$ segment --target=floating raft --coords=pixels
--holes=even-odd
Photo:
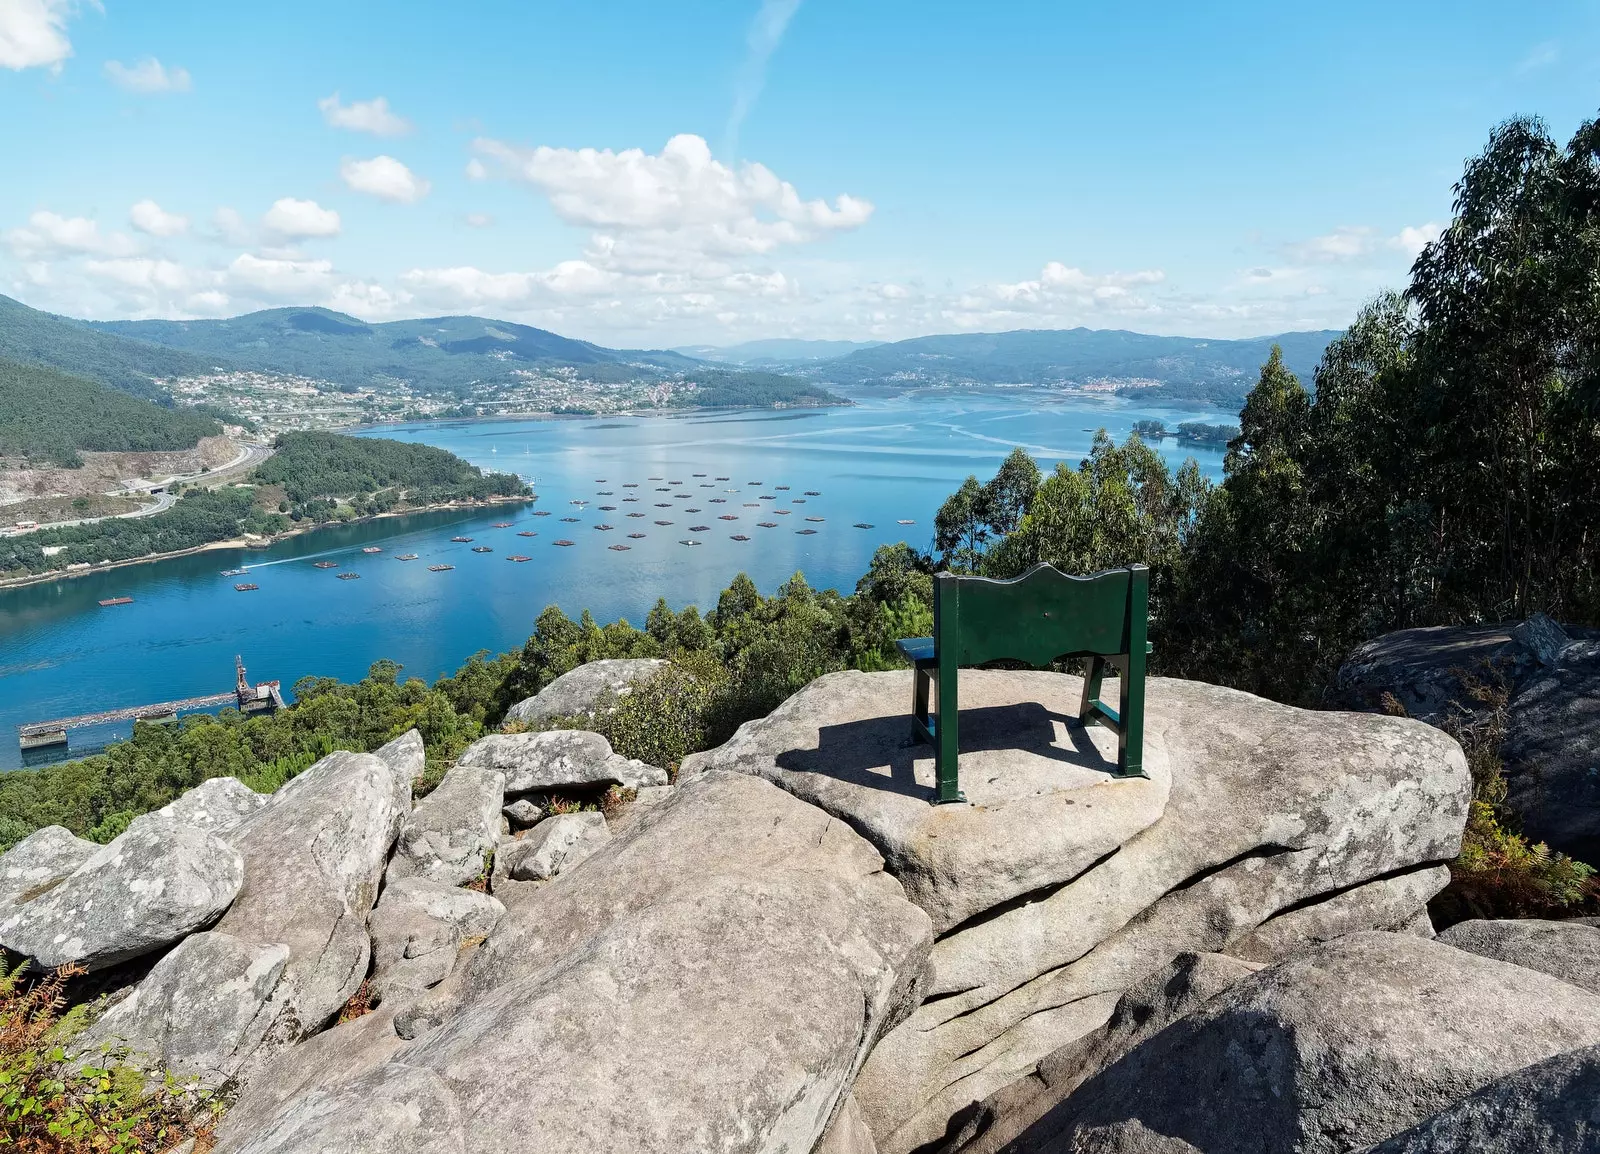
[[[321,569],[330,569],[338,567],[338,562],[329,560],[319,561],[314,563],[314,567]]]
[[[361,579],[358,573],[346,571],[337,575],[337,580],[346,581]]]
[[[559,547],[571,547],[576,543],[570,540],[562,539],[560,540],[556,540],[553,544]]]
[[[764,494],[759,497],[758,500],[774,501],[778,498],[771,494]]]
[[[736,534],[731,536],[731,539],[737,541],[748,541],[751,539],[749,536],[741,534]]]
[[[653,507],[660,508],[670,508],[672,507],[670,502],[663,502],[661,503],[656,503]]]
[[[491,547],[483,545],[473,546],[472,552],[481,554],[494,552]]]
[[[648,536],[644,533],[637,532],[628,534],[629,539],[641,539]]]
[[[659,481],[665,479],[662,477],[656,476],[654,477],[647,477],[647,480],[654,481]]]
[[[570,504],[579,506],[583,506],[589,503],[587,500],[581,499],[574,499],[568,502]]]
[[[808,522],[814,522],[818,523],[823,522],[825,518],[818,516],[809,516],[804,519]]]
[[[504,528],[511,527],[513,523],[511,522],[499,522],[492,525],[493,528]]]
[[[787,485],[779,485],[774,487],[778,491],[788,491],[791,487]]]
[[[703,510],[698,507],[685,507],[684,511],[688,513],[698,513]]]
[[[727,503],[725,498],[711,498],[709,503]]]
[[[467,536],[455,536],[450,539],[453,542],[463,543],[470,542],[474,539]]]
[[[731,521],[739,519],[737,515],[729,514],[724,514],[719,516],[719,519],[726,521]]]
[[[774,515],[790,515],[793,510],[783,509],[774,509],[773,511]]]
[[[235,590],[241,592],[258,590],[259,586],[254,583],[236,583],[234,586]]]
[[[820,491],[813,491],[809,490],[804,492],[807,497],[812,496],[819,496],[821,495]]]
[[[797,535],[813,535],[817,533],[816,530],[808,528],[797,531]]]
[[[710,526],[702,525],[700,526],[690,526],[690,532],[706,532],[710,530]]]
[[[726,476],[719,476],[714,478],[715,481],[728,481],[730,478]]]
[[[249,571],[245,568],[239,568],[222,571],[221,575],[225,577],[231,577],[244,575]]]
[[[538,535],[535,531],[528,531],[520,531],[517,535],[520,537],[530,538]]]
[[[654,523],[659,526],[669,526],[673,524],[673,522],[669,520],[656,520]]]
[[[532,558],[526,555],[514,554],[507,556],[506,560],[513,562],[521,563],[530,561]]]
[[[111,598],[99,600],[98,604],[103,607],[107,607],[123,605],[133,603],[134,598],[126,596],[120,596]]]
[[[777,527],[777,523],[773,522],[759,522],[758,527],[768,528]]]
[[[608,479],[604,478],[595,479],[594,483],[601,484],[608,483]]]
[[[631,549],[631,546],[619,543],[608,547],[609,550],[614,551],[627,551]]]
[[[616,511],[617,507],[612,505],[604,505],[599,507],[599,511]]]
[[[807,503],[806,498],[797,498],[791,500],[791,504],[798,505],[802,505]]]
[[[874,527],[871,523],[857,522],[853,527],[860,529],[871,529]]]
[[[428,567],[429,572],[437,572],[452,571],[455,566],[447,564],[436,564]]]
[[[760,486],[764,483],[760,480],[748,481],[746,485],[753,486]]]
[[[550,510],[537,510],[532,513],[533,516],[539,517],[543,517],[551,515]]]
[[[705,473],[693,473],[691,477],[698,478],[703,478],[708,475]]]
[[[638,488],[640,484],[636,483],[624,483],[623,488]]]
[[[576,523],[580,521],[580,519],[575,517],[564,517],[559,520],[564,523]]]
[[[686,546],[697,546],[701,544],[699,541],[688,539],[682,539],[679,543]]]
[[[667,483],[670,485],[681,485],[685,483],[681,480],[672,480]]]
[[[899,519],[896,524],[905,525],[913,525],[917,523],[914,519]]]
[[[610,531],[614,529],[614,526],[607,524],[598,524],[593,527],[598,531]]]
[[[408,561],[417,559],[418,555],[414,553],[408,553],[395,556],[395,559],[403,561]]]
[[[633,511],[626,514],[627,517],[632,518],[642,518],[647,515],[638,511]]]
[[[364,547],[361,551],[365,554],[375,554],[382,553],[383,551],[382,547],[371,546],[373,547]]]

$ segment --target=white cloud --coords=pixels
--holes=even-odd
[[[1288,247],[1289,254],[1298,261],[1305,263],[1322,263],[1352,260],[1369,255],[1375,247],[1377,233],[1369,226],[1340,226],[1332,232]]]
[[[190,270],[172,261],[148,258],[120,258],[107,260],[88,260],[85,266],[91,274],[114,281],[131,288],[168,290],[186,290],[194,284],[196,278]]]
[[[106,75],[113,83],[127,91],[146,94],[189,91],[191,87],[191,78],[187,70],[180,67],[167,68],[156,58],[148,57],[131,66],[125,65],[116,60],[107,61],[104,67]],[[2,5],[7,0],[0,0]]]
[[[233,208],[224,206],[215,210],[212,220],[218,238],[230,244],[248,244],[251,240],[251,233],[249,227],[240,213]]]
[[[1515,74],[1524,75],[1544,69],[1556,63],[1560,56],[1559,45],[1553,41],[1547,41],[1534,46],[1518,63],[1514,69]]]
[[[65,25],[74,8],[72,0],[0,0],[0,67],[15,70],[43,66],[59,70],[64,60],[73,53],[65,30]]]
[[[153,236],[165,238],[179,235],[187,230],[189,222],[186,216],[166,212],[153,200],[147,199],[134,204],[130,210],[130,221],[135,229]]]
[[[790,21],[800,5],[801,0],[763,0],[748,32],[746,55],[736,81],[734,99],[725,133],[725,154],[731,158],[737,154],[738,132],[764,87],[768,62],[780,43]]]
[[[796,189],[761,164],[747,163],[735,168],[714,160],[704,138],[686,134],[672,137],[657,155],[635,149],[621,151],[541,147],[521,150],[487,138],[474,143],[479,155],[497,161],[508,174],[542,191],[563,221],[596,229],[591,255],[615,264],[659,268],[673,268],[685,254],[721,258],[760,255],[779,247],[817,240],[828,234],[860,228],[871,217],[873,205],[864,199],[841,193],[831,204],[824,199],[802,200]]]
[[[330,126],[382,136],[397,136],[409,133],[413,127],[411,122],[391,111],[386,97],[380,96],[368,101],[355,101],[348,105],[341,104],[339,93],[335,93],[317,102],[325,121]]]
[[[39,210],[30,215],[27,227],[9,230],[3,234],[4,241],[20,259],[40,255],[85,254],[126,254],[136,247],[123,233],[101,234],[97,221],[81,217],[65,217],[49,211]]]
[[[491,214],[480,212],[469,212],[463,217],[464,222],[472,228],[487,228],[493,226],[495,222],[494,218]]]
[[[469,159],[465,167],[465,174],[468,179],[475,181],[487,180],[490,174],[487,168],[480,159],[474,157]]]
[[[341,177],[350,189],[396,203],[413,203],[425,196],[431,187],[428,181],[417,176],[403,163],[389,155],[381,155],[367,160],[345,159],[340,168]]]
[[[275,202],[263,218],[263,223],[268,230],[285,239],[324,237],[335,236],[342,230],[338,211],[323,208],[314,201],[291,198],[282,198]]]
[[[1037,279],[995,285],[992,292],[995,297],[1016,306],[1052,306],[1069,300],[1084,305],[1110,301],[1125,302],[1132,299],[1128,289],[1133,287],[1160,284],[1166,279],[1163,271],[1155,270],[1091,275],[1076,267],[1069,267],[1058,261],[1049,261],[1043,268]]]
[[[247,253],[239,255],[228,267],[226,273],[229,283],[247,289],[260,296],[304,303],[320,299],[330,287],[333,279],[333,264],[327,260],[301,260],[264,258]]]
[[[1399,233],[1388,241],[1389,246],[1414,257],[1429,243],[1438,238],[1443,228],[1437,223],[1431,221],[1419,226],[1408,226],[1401,229]]]

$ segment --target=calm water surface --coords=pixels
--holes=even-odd
[[[639,624],[657,598],[709,608],[737,571],[746,571],[766,593],[800,569],[814,586],[850,589],[879,544],[902,540],[927,548],[936,507],[971,472],[986,480],[1013,446],[1023,445],[1048,469],[1058,460],[1077,465],[1099,426],[1121,439],[1138,419],[1220,421],[1217,411],[1143,406],[1125,400],[1068,398],[1027,390],[864,398],[855,407],[791,412],[756,411],[675,417],[444,423],[392,426],[368,434],[441,446],[483,467],[518,473],[535,485],[538,503],[473,512],[438,512],[318,530],[262,550],[221,551],[0,592],[0,768],[21,763],[12,728],[19,723],[228,690],[234,654],[242,654],[253,678],[291,682],[310,673],[354,680],[376,659],[388,656],[427,680],[452,671],[473,652],[520,646],[542,607],[555,602],[574,617],[588,607],[602,623],[622,615]],[[1182,450],[1170,440],[1160,447],[1174,465],[1193,454],[1208,475],[1220,476],[1221,453]],[[74,753],[128,730],[73,733]],[[132,605],[101,609],[98,600],[133,596]],[[222,577],[220,571],[247,566],[249,577]],[[235,592],[239,580],[259,584],[255,592]],[[454,564],[453,572],[428,572],[432,564]],[[317,560],[335,560],[338,569],[316,569]]]

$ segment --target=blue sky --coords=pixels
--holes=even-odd
[[[90,317],[218,316],[283,304],[324,304],[371,319],[467,312],[518,320],[605,343],[659,346],[783,336],[857,339],[1079,325],[1222,337],[1341,325],[1378,288],[1402,285],[1415,247],[1449,217],[1451,185],[1496,122],[1519,113],[1542,115],[1562,140],[1600,105],[1600,11],[1594,3],[1113,4],[826,0],[444,4],[281,1],[270,6],[121,0],[0,0],[0,290],[39,307]]]

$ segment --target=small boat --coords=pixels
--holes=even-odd
[[[813,491],[809,490],[804,492],[806,496],[819,496],[821,495],[820,491]]]
[[[724,514],[719,516],[719,519],[726,521],[731,521],[739,519],[737,515],[729,514]]]
[[[511,522],[499,522],[492,525],[493,528],[504,528],[511,527],[513,523]]]
[[[509,561],[520,563],[526,562],[531,560],[530,556],[518,554],[514,554],[512,555],[508,555],[506,559]]]
[[[453,542],[465,543],[470,542],[474,539],[473,538],[466,536],[455,536],[450,539]]]
[[[520,531],[517,535],[521,537],[529,538],[537,535],[536,531]]]
[[[631,533],[627,535],[631,539],[644,539],[647,535],[643,533]]]
[[[532,515],[539,517],[543,517],[551,515],[550,510],[535,510]]]
[[[871,529],[874,527],[871,523],[857,522],[853,527],[860,529]]]
[[[614,551],[627,551],[631,549],[631,546],[619,543],[608,547],[609,550]]]
[[[595,529],[599,531],[610,531],[615,527],[611,525],[602,523],[594,526]]]
[[[580,521],[580,519],[575,517],[564,517],[559,520],[564,523],[576,523]]]
[[[554,542],[553,544],[560,547],[571,547],[576,543],[570,540],[562,539]]]
[[[817,531],[813,529],[804,529],[797,531],[797,535],[814,535]]]
[[[343,581],[347,581],[360,579],[360,574],[353,572],[347,571],[337,575],[337,579]]]
[[[330,569],[338,567],[338,562],[329,560],[319,561],[314,563],[314,567],[321,569]]]
[[[414,553],[408,553],[406,554],[396,555],[395,559],[403,561],[416,560],[418,555]]]
[[[706,532],[710,530],[710,526],[702,525],[700,526],[690,526],[690,532]]]
[[[490,547],[485,545],[473,546],[472,552],[481,554],[492,553],[493,549]]]
[[[777,523],[773,522],[759,522],[758,527],[768,528],[777,527]]]
[[[437,572],[452,571],[455,566],[447,564],[436,564],[428,567],[429,572]]]
[[[654,523],[659,526],[669,526],[673,524],[673,522],[669,520],[656,520]]]
[[[749,536],[741,534],[734,534],[730,539],[737,541],[748,541],[751,539]]]
[[[228,577],[240,576],[244,575],[249,571],[245,568],[239,568],[222,571],[221,575]]]
[[[825,520],[823,517],[817,516],[809,516],[804,519],[809,522],[814,522],[819,523]]]
[[[98,604],[103,607],[107,607],[123,605],[133,603],[134,598],[126,596],[119,596],[111,598],[99,600]]]
[[[917,523],[914,519],[899,519],[896,524],[903,525],[913,525]]]
[[[241,592],[258,590],[259,586],[254,583],[236,583],[234,586],[235,590]]]
[[[699,541],[688,539],[682,539],[679,543],[686,546],[697,546],[701,544]]]
[[[361,551],[365,554],[375,554],[382,553],[383,551],[382,547],[370,546],[372,547],[364,547]]]

